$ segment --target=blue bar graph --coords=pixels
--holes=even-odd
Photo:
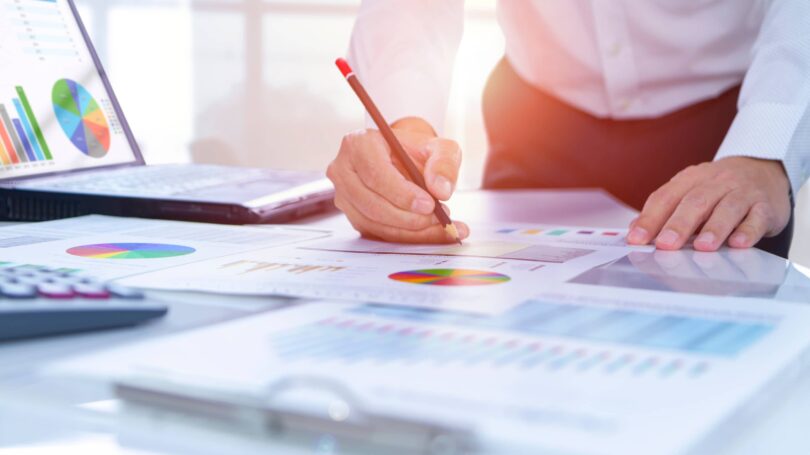
[[[36,137],[33,127],[27,117],[24,109],[19,99],[14,99],[13,102],[22,123],[25,133],[28,137],[28,141],[36,156],[36,160],[39,161],[45,160],[45,157]]]
[[[19,119],[12,119],[15,129],[20,140],[22,144],[24,150],[29,161],[36,161],[37,159],[34,151],[31,145],[25,130],[22,124]]]
[[[462,327],[474,327],[487,328],[528,335],[546,335],[635,346],[645,348],[660,349],[725,357],[735,356],[770,332],[774,326],[763,323],[710,318],[701,316],[679,315],[649,311],[582,305],[574,305],[534,300],[526,302],[502,315],[489,318],[479,316],[456,314],[426,309],[417,309],[368,305],[358,308],[356,312],[395,320],[458,325]]]

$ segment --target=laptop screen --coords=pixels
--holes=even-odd
[[[72,5],[68,0],[8,0],[0,2],[0,180],[16,179],[30,176],[129,163],[142,162],[108,83],[99,70],[98,60],[87,42]]]

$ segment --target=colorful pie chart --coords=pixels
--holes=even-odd
[[[485,271],[464,269],[424,269],[399,272],[389,275],[389,278],[396,281],[413,284],[441,286],[475,286],[501,284],[510,281],[510,277],[499,273]]]
[[[96,158],[104,157],[110,149],[110,131],[108,123],[98,103],[84,87],[75,81],[67,79],[58,80],[52,90],[52,100],[55,113],[58,122],[72,143],[85,155]]]
[[[148,243],[108,243],[104,244],[95,244],[78,246],[70,248],[66,252],[71,255],[88,258],[99,259],[156,259],[188,255],[196,251],[194,248],[180,245]]]

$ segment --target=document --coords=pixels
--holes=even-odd
[[[690,295],[688,299],[673,293],[566,284],[553,291],[542,293],[495,317],[425,309],[366,304],[311,303],[203,329],[61,362],[47,372],[80,380],[125,382],[142,378],[211,389],[211,393],[250,396],[263,403],[265,391],[279,381],[316,377],[348,388],[358,401],[351,404],[371,413],[437,419],[476,430],[486,448],[500,453],[675,454],[694,451],[739,428],[737,419],[757,410],[755,406],[772,400],[802,366],[810,345],[810,307],[763,299],[726,298]]]
[[[629,250],[623,247],[557,245],[529,240],[518,241],[490,236],[470,238],[462,245],[416,245],[394,244],[347,237],[316,241],[270,250],[251,251],[129,278],[121,283],[129,286],[154,289],[190,290],[253,295],[276,295],[372,302],[489,314],[498,314],[520,303],[542,289],[549,289],[592,268],[620,258]]]
[[[43,266],[63,269],[67,272],[81,272],[99,279],[112,279],[161,269],[261,248],[267,248],[330,236],[330,232],[279,226],[259,228],[161,220],[157,220],[91,215],[81,217],[0,228],[0,260],[18,265]]]
[[[649,245],[641,246],[631,246],[626,243],[627,229],[622,229],[587,227],[563,226],[521,223],[510,223],[506,224],[476,225],[476,232],[489,236],[493,236],[504,239],[549,243],[560,245],[579,245],[628,247],[634,251],[651,251],[655,248]]]

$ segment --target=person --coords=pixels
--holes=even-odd
[[[641,213],[629,226],[629,244],[654,244],[658,249],[675,250],[691,243],[697,251],[714,251],[725,244],[738,248],[756,246],[786,257],[792,236],[793,200],[810,169],[810,6],[807,0],[526,0],[498,2],[497,16],[505,37],[505,56],[492,72],[482,99],[489,146],[483,188],[602,187]],[[455,188],[462,155],[456,142],[440,136],[455,55],[463,32],[464,0],[364,0],[359,8],[349,48],[349,61],[409,153],[423,168],[429,192],[441,201],[449,200]],[[432,214],[433,198],[406,178],[376,129],[347,133],[326,173],[336,186],[335,202],[361,234],[395,242],[451,242]],[[462,239],[469,234],[469,226],[457,221]]]

